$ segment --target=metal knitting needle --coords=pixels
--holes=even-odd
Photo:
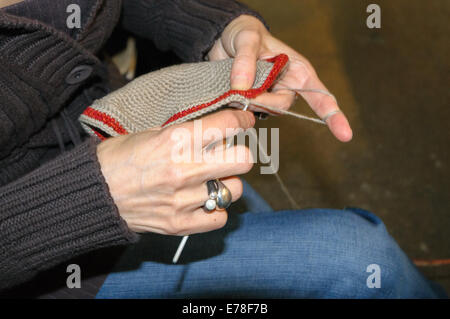
[[[289,115],[302,119],[312,121],[321,124],[325,124],[326,118],[322,120],[310,117],[297,113],[291,111],[283,110],[278,109],[273,107],[258,103],[254,101],[247,101],[242,111],[247,111],[250,104],[253,104],[260,107],[269,109],[269,110],[274,112],[278,112],[282,114]],[[172,260],[173,264],[177,263],[182,252],[189,237],[188,235],[183,237]],[[315,89],[298,89],[284,88],[286,89],[299,92],[307,92],[320,93],[328,95],[336,99],[332,94],[326,91]],[[281,186],[287,190],[277,173],[277,177],[279,181]],[[298,206],[296,202],[292,198],[291,196],[287,196],[295,206]],[[227,147],[230,142],[227,140]],[[332,114],[330,114],[325,117],[328,117]],[[334,114],[336,112],[331,112]],[[260,147],[262,146],[258,143]]]
[[[187,234],[185,237],[184,235],[181,241],[173,258],[172,262],[175,264],[177,263],[180,256],[182,252],[189,237]]]
[[[172,263],[175,264],[177,263],[182,252],[189,237],[189,235],[186,235],[185,237],[184,235],[179,245],[173,258]],[[231,136],[226,139],[226,147],[228,148],[232,146],[234,136]],[[210,148],[207,145],[206,149]]]
[[[175,264],[177,263],[182,252],[189,237],[188,235],[187,235],[183,237],[179,245],[173,258],[172,263]],[[243,109],[245,111],[248,109],[250,102],[248,101],[245,105]],[[228,148],[231,142],[227,139],[227,146]]]

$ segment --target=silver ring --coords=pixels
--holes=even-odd
[[[229,207],[232,201],[232,197],[231,193],[227,187],[219,180],[215,179],[216,180],[211,180],[206,183],[207,184],[208,194],[209,198],[205,202],[204,207],[207,211],[211,211],[215,209],[225,209]]]

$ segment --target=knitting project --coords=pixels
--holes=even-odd
[[[96,135],[102,140],[107,137],[139,132],[154,127],[163,127],[193,119],[202,115],[216,110],[231,103],[238,103],[242,105],[248,105],[249,101],[270,88],[288,61],[288,57],[282,54],[265,61],[258,61],[255,81],[253,87],[248,90],[230,90],[230,76],[233,60],[229,59],[218,61],[183,64],[168,67],[142,76],[137,78],[122,88],[96,101],[82,113],[79,119],[84,130],[91,135]]]

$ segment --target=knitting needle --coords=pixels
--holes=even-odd
[[[317,123],[326,125],[325,121],[319,119],[313,118],[300,114],[291,111],[283,110],[275,108],[262,104],[258,103],[254,101],[247,101],[242,111],[247,111],[248,107],[249,107],[250,103],[263,108],[266,108],[274,112],[278,112],[284,114],[293,116],[302,119],[312,121]],[[173,264],[177,263],[182,252],[189,237],[190,236],[184,236],[182,239],[172,260]],[[291,89],[289,90],[304,92],[309,92],[320,93],[328,95],[334,97],[331,93],[325,91],[312,89]],[[285,185],[279,179],[279,181],[282,187]],[[292,199],[292,203],[298,206],[296,202]],[[288,196],[290,200],[293,197]]]
[[[172,262],[175,264],[177,263],[182,251],[183,251],[185,245],[189,237],[187,234],[185,237],[184,235],[181,241],[173,258]]]
[[[173,258],[172,263],[175,264],[177,263],[182,252],[189,237],[188,235],[187,235],[183,237],[181,241]],[[228,148],[232,146],[233,138],[234,137],[229,137],[228,139],[227,137],[226,147]],[[249,107],[248,106],[248,104],[246,104],[245,108]]]

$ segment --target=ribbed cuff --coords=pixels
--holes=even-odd
[[[142,0],[129,0],[124,2],[123,21],[125,28],[141,36],[151,39],[160,50],[172,50],[183,60],[189,62],[201,61],[212,47],[216,39],[219,38],[226,26],[237,17],[244,14],[254,16],[267,25],[260,15],[243,4],[233,0],[168,0],[158,2]]]
[[[89,139],[71,151],[62,155],[20,179],[0,189],[0,287],[8,287],[30,278],[36,273],[83,253],[99,248],[130,243],[136,241],[138,236],[129,230],[125,222],[119,215],[101,171],[96,154],[96,140]]]
[[[223,31],[230,22],[241,15],[250,15],[255,17],[262,21],[267,26],[263,18],[256,12],[243,4],[233,0],[217,0],[213,1],[207,0],[199,0],[195,1],[174,1],[173,11],[168,18],[166,24],[166,29],[171,41],[171,47],[182,59],[190,62],[201,61],[213,46],[215,41],[220,37]]]

